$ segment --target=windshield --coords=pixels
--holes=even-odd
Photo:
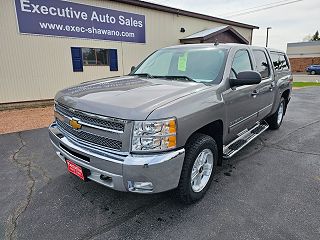
[[[187,81],[193,81],[207,83],[220,83],[222,77],[221,77],[226,56],[226,49],[216,48],[187,48],[172,48],[162,49],[157,51],[151,55],[130,74],[133,75],[142,75],[146,77],[165,78],[178,80],[183,79]]]

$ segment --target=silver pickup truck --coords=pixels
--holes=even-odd
[[[49,128],[50,137],[56,153],[66,164],[68,170],[84,180],[91,180],[116,190],[143,193],[156,193],[175,189],[176,194],[183,203],[192,203],[202,198],[210,185],[217,165],[221,165],[223,159],[231,157],[267,129],[279,129],[290,100],[292,85],[292,76],[287,56],[281,51],[239,44],[195,44],[169,47],[158,50],[148,57],[127,76],[96,80],[65,89],[56,94],[54,108],[55,120]]]

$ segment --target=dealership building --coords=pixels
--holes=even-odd
[[[60,89],[86,81],[108,77],[124,75],[129,73],[131,66],[135,66],[151,53],[160,48],[173,45],[212,42],[233,42],[247,44],[251,44],[253,30],[259,27],[246,24],[142,1],[132,0],[74,0],[70,1],[56,0],[6,0],[0,2],[1,61],[0,70],[0,104],[53,99],[56,92]]]
[[[288,43],[287,46],[287,54],[289,58],[291,66],[293,72],[305,72],[306,67],[310,65],[320,65],[320,41],[310,41],[308,42],[302,42]]]

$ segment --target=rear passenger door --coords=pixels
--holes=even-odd
[[[274,70],[275,81],[277,85],[277,87],[275,90],[276,96],[281,94],[281,91],[283,91],[282,87],[289,88],[292,80],[292,76],[290,68],[289,62],[285,54],[281,52],[270,51],[270,57],[273,64]],[[278,106],[280,102],[280,97],[276,97],[274,106],[273,111],[273,113]]]
[[[284,53],[277,52],[271,51],[270,54],[271,60],[273,64],[275,72],[275,77],[276,81],[278,80],[282,80],[284,77],[284,80],[286,80],[290,78],[291,74],[289,64],[287,59]]]
[[[260,120],[266,117],[271,111],[273,104],[275,96],[275,87],[276,85],[273,72],[271,67],[271,63],[267,53],[265,49],[261,48],[257,48],[252,51],[254,57],[255,63],[255,70],[261,74],[262,79],[261,83],[257,87],[256,100],[258,115],[258,119]]]

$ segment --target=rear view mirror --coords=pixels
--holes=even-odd
[[[237,86],[250,85],[259,84],[261,81],[262,80],[261,75],[259,72],[255,71],[242,71],[244,72],[239,72],[236,79],[230,79],[230,86],[232,87]]]

